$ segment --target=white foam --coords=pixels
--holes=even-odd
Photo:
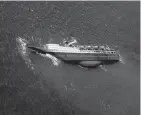
[[[119,54],[120,60],[119,58],[120,63],[125,64],[125,61],[123,57]]]
[[[34,69],[33,65],[29,57],[29,53],[27,51],[27,47],[26,46],[28,43],[28,41],[20,37],[16,38],[18,49],[18,50],[26,64],[30,69]]]
[[[89,68],[87,67],[81,66],[83,65],[76,65],[79,67],[83,69],[89,70]]]
[[[100,65],[100,68],[105,71],[107,72],[107,69],[104,67],[106,66]]]
[[[52,60],[53,65],[58,66],[59,65],[61,61],[54,56],[49,54],[39,54],[42,56],[46,58],[48,58]]]

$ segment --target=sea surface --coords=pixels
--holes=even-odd
[[[35,2],[20,1],[14,2],[1,1],[0,4],[0,115],[139,115],[140,107],[140,1],[131,2],[122,2],[124,1],[114,2],[110,1],[100,2],[93,1],[89,2],[84,1],[74,2],[68,1],[70,2],[50,2],[46,1],[42,2],[37,1]],[[67,64],[48,54],[44,55],[38,54],[34,54],[28,51],[25,44],[31,44],[39,46],[49,43],[61,43],[70,36],[72,36],[81,44],[106,44],[117,49],[120,53],[122,60],[118,63],[111,65],[106,65],[95,68],[88,69],[75,65]]]

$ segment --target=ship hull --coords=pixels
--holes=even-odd
[[[119,60],[119,56],[117,54],[113,55],[107,54],[109,55],[105,54],[98,54],[90,53],[92,54],[87,53],[89,54],[83,53],[69,53],[55,52],[47,52],[49,53],[56,56],[56,57],[60,58],[65,61],[86,61],[84,60],[91,61],[118,61]]]

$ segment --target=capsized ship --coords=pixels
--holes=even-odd
[[[73,43],[69,43],[67,41],[64,45],[56,44],[47,44],[42,47],[38,47],[30,45],[26,46],[33,51],[44,54],[48,53],[64,61],[69,62],[75,62],[79,63],[83,65],[90,65],[90,66],[95,64],[95,65],[99,64],[103,62],[115,62],[119,61],[120,55],[119,57],[119,53],[116,50],[112,49],[107,46],[103,46],[93,45],[95,46],[89,45],[74,45]]]

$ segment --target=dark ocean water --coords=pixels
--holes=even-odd
[[[140,103],[140,27],[140,2],[0,2],[0,115],[139,115]],[[105,65],[106,71],[100,68],[94,69],[86,69],[73,65],[66,64],[60,61],[57,61],[57,65],[49,58],[29,53],[22,45],[27,42],[38,45],[47,43],[51,40],[55,43],[60,43],[65,38],[70,36],[70,35],[75,37],[78,42],[82,44],[107,44],[111,46],[116,46],[124,60],[124,63],[119,63],[112,65]]]

